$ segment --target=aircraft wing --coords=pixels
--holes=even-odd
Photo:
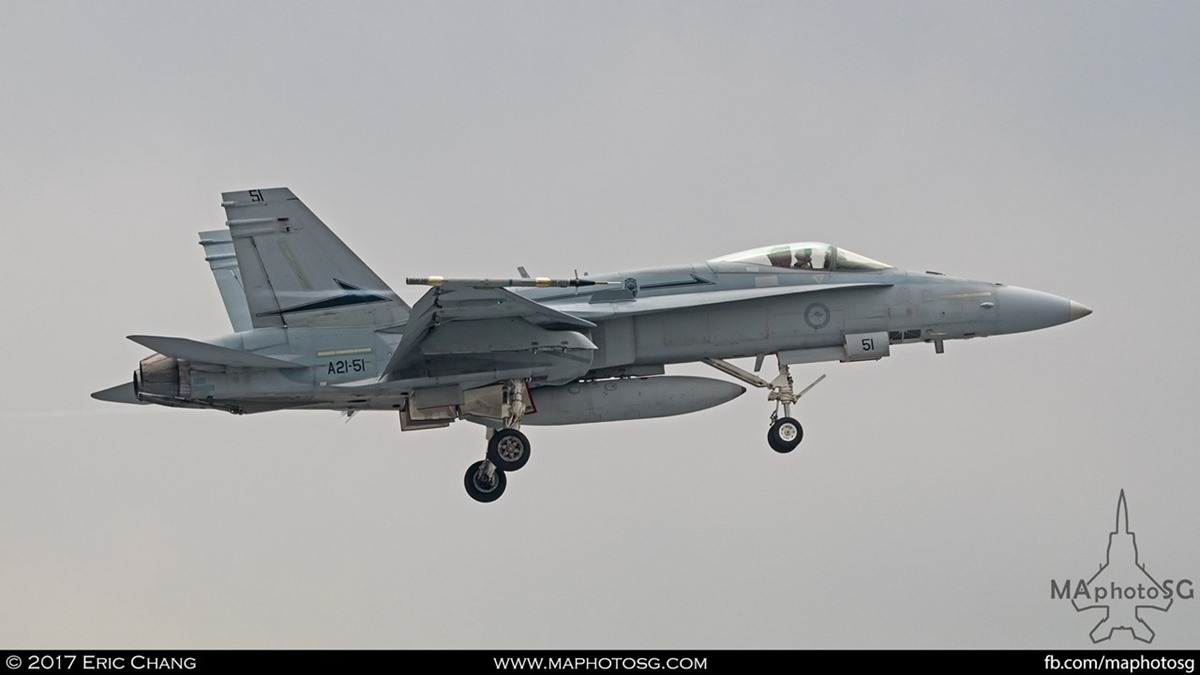
[[[580,328],[593,328],[596,324],[523,297],[504,288],[492,287],[482,288],[466,283],[446,282],[427,291],[413,307],[402,338],[384,370],[383,379],[390,379],[406,366],[420,358],[420,346],[427,338],[434,327],[451,322],[470,322],[512,318],[522,319],[536,326],[568,326]]]
[[[726,290],[643,297],[605,302],[584,302],[582,296],[580,301],[552,304],[555,309],[580,318],[596,319],[649,313],[707,305],[797,294],[806,294],[840,290],[889,287],[894,284],[883,282],[818,284],[810,285]]]

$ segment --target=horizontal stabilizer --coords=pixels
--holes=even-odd
[[[303,368],[305,365],[253,353],[219,346],[188,339],[174,337],[132,335],[127,338],[166,356],[202,363],[206,363],[236,367],[263,368],[279,369],[284,368]]]
[[[132,381],[127,382],[99,391],[92,393],[91,397],[95,399],[108,402],[132,404],[149,405],[138,399],[135,392]]]

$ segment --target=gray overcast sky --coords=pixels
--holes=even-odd
[[[1143,563],[1159,579],[1200,579],[1195,251],[1200,243],[1200,4],[1179,2],[829,3],[131,3],[6,2],[0,28],[0,277],[7,292],[0,342],[0,643],[12,647],[1085,647],[1098,616],[1050,599],[1050,579],[1088,578],[1103,561],[1118,492],[1125,489]],[[87,393],[124,380],[146,351],[123,338],[134,333],[213,337],[229,327],[194,232],[222,225],[221,190],[288,185],[396,288],[406,275],[594,272],[694,261],[778,241],[827,240],[896,265],[1040,288],[1093,306],[1093,317],[1044,332],[898,350],[880,363],[804,367],[797,379],[830,375],[800,406],[807,439],[797,452],[779,457],[764,444],[769,405],[757,391],[715,410],[666,420],[532,430],[536,457],[495,505],[477,505],[462,492],[462,471],[482,454],[482,430],[469,424],[401,436],[394,416],[288,412],[246,417],[98,404]],[[1146,615],[1160,647],[1200,647],[1200,598]],[[1109,646],[1136,646],[1122,633]]]

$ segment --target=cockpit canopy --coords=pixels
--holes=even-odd
[[[831,271],[869,271],[887,269],[891,266],[841,248],[818,242],[798,242],[764,247],[735,253],[710,260],[709,263],[740,263],[800,270]]]

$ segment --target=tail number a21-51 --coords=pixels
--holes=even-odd
[[[353,359],[342,359],[329,361],[327,375],[362,373],[366,372],[366,359],[362,358],[355,358]]]

